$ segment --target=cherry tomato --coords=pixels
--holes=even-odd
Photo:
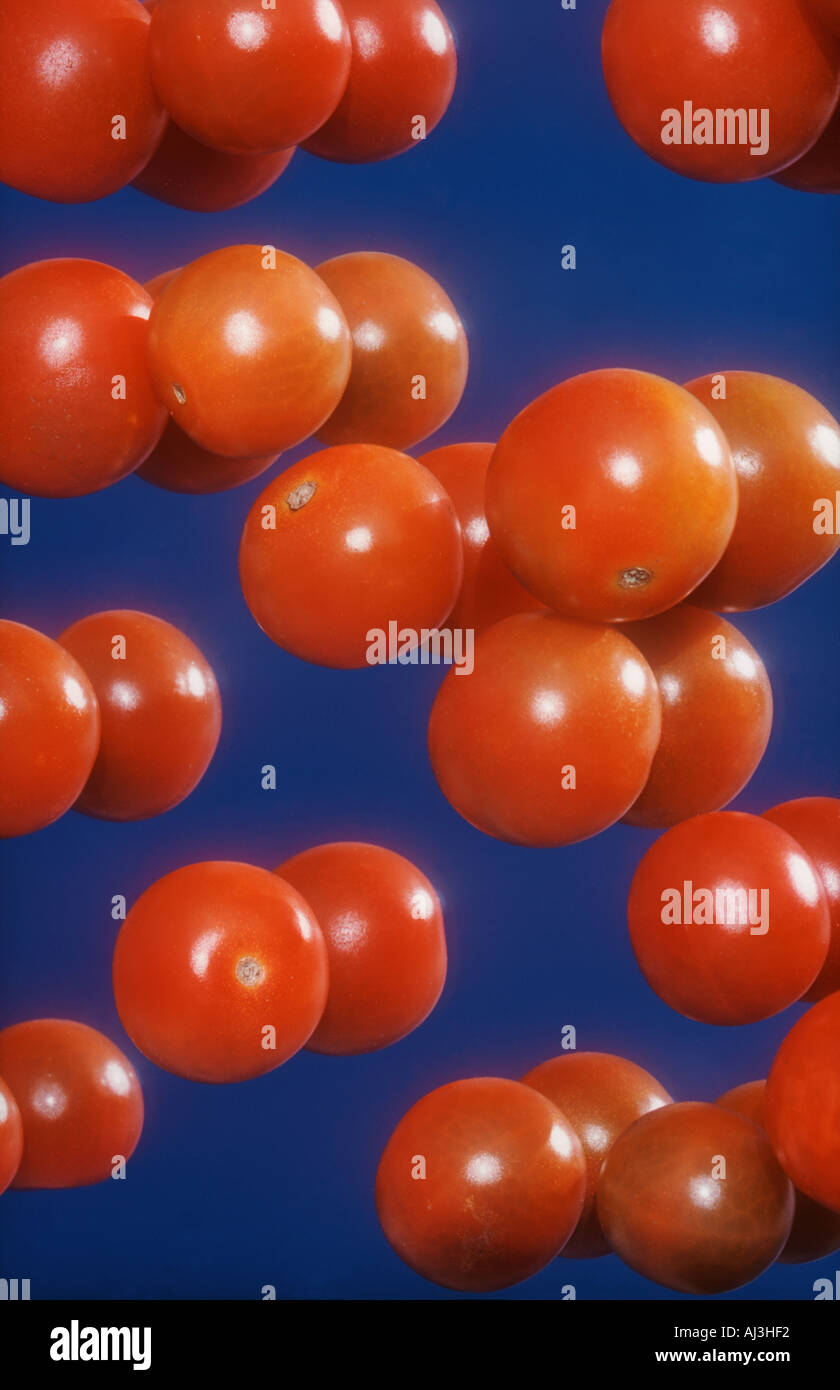
[[[135,1044],[155,1065],[192,1080],[221,1083],[243,1080],[265,1074],[285,1062],[307,1042],[324,1011],[328,982],[327,952],[318,923],[305,901],[289,884],[265,870],[240,863],[210,862],[184,866],[153,883],[131,908],[120,931],[114,955],[114,993],[122,1024]]]
[[[278,867],[276,872],[296,889],[312,908],[324,935],[329,959],[329,992],[325,1012],[307,1046],[315,1052],[347,1055],[383,1048],[403,1038],[422,1023],[437,1003],[445,982],[447,958],[443,919],[438,898],[429,880],[407,859],[382,847],[354,842],[322,845],[299,854]]]
[[[202,779],[215,751],[221,729],[221,703],[214,673],[201,652],[181,630],[152,615],[125,610],[95,613],[70,626],[58,641],[74,657],[91,682],[100,706],[102,725],[101,742],[94,766],[75,809],[106,820],[136,820],[159,814],[182,802]]]
[[[756,179],[783,169],[809,150],[827,123],[840,91],[840,51],[834,39],[805,13],[802,0],[774,0],[771,4],[749,0],[612,0],[602,34],[602,57],[607,89],[616,113],[625,130],[650,157],[681,174],[702,180],[732,182]]]
[[[647,785],[625,819],[633,825],[667,827],[695,815],[720,809],[732,800],[752,776],[765,751],[771,731],[773,712],[772,691],[762,659],[743,635],[723,618],[685,604],[644,622],[626,625],[622,630],[639,648],[655,673],[662,704],[662,736]]]
[[[585,1161],[580,1142],[566,1118],[553,1104],[528,1086],[494,1077],[452,1082],[424,1096],[404,1116],[387,1142],[376,1177],[376,1204],[382,1229],[395,1252],[420,1275],[446,1287],[474,1293],[498,1290],[525,1280],[547,1265],[561,1250],[580,1219],[586,1184]]]
[[[99,490],[131,473],[151,451],[163,431],[167,413],[154,394],[147,366],[146,351],[151,300],[141,286],[114,268],[92,261],[66,259],[34,262],[0,279],[0,481],[11,489],[43,497],[70,497]]]
[[[152,379],[177,424],[198,444],[212,452],[239,458],[280,453],[316,431],[336,407],[348,380],[351,355],[351,337],[339,304],[315,272],[293,257],[271,247],[241,245],[210,252],[183,269],[166,284],[155,301],[150,323],[149,352]]]
[[[236,153],[262,153],[295,145],[322,126],[335,109],[346,87],[350,66],[350,36],[343,9],[335,0],[285,0],[269,8],[259,0],[159,0],[152,14],[150,53],[152,78],[158,95],[181,129],[208,146]]]
[[[12,1188],[67,1188],[94,1184],[112,1177],[117,1160],[128,1160],[134,1151],[143,1128],[143,1096],[137,1076],[127,1057],[103,1034],[80,1022],[42,1018],[17,1024],[0,1031],[0,1070],[16,1100],[22,1120],[24,1138],[23,1155]]]
[[[294,153],[294,148],[256,154],[232,154],[204,146],[169,120],[160,145],[149,162],[133,181],[133,187],[165,203],[196,212],[209,213],[232,209],[253,200],[271,186],[286,169]]]
[[[752,372],[726,372],[691,381],[686,388],[707,406],[730,441],[739,483],[738,519],[723,558],[694,596],[694,602],[725,612],[763,607],[789,594],[823,566],[840,547],[840,519],[837,514],[837,495],[840,490],[840,425],[815,398],[794,385],[774,377]]]
[[[5,619],[0,624],[0,838],[26,834],[51,824],[73,805],[85,784],[96,760],[100,738],[100,714],[96,694],[82,667],[56,642],[31,628]]]
[[[418,645],[424,631],[438,628],[451,610],[461,583],[463,562],[460,531],[451,502],[432,474],[407,456],[381,446],[344,445],[310,455],[273,479],[250,508],[242,536],[239,565],[243,594],[255,620],[275,643],[305,660],[333,667],[360,667],[377,659],[370,646],[378,633],[385,643],[392,622],[409,647]]]
[[[468,366],[468,345],[463,325],[451,300],[431,276],[407,260],[383,253],[363,252],[337,257],[318,266],[316,270],[340,303],[353,337],[353,360],[347,388],[335,412],[317,434],[327,444],[368,442],[405,450],[439,429],[457,408],[465,388]]]
[[[803,997],[807,1002],[815,1002],[840,989],[840,800],[823,797],[810,797],[783,803],[764,813],[765,818],[778,825],[795,839],[812,862],[822,883],[828,903],[831,921],[831,939],[827,959],[815,982]]]
[[[309,153],[337,162],[362,163],[386,159],[410,149],[428,135],[446,112],[454,90],[457,62],[454,40],[444,14],[433,0],[341,0],[351,32],[352,56],[347,87],[333,115],[303,146]]]
[[[602,1232],[595,1207],[595,1195],[604,1159],[618,1136],[642,1115],[672,1102],[671,1096],[647,1071],[626,1059],[602,1053],[567,1053],[539,1065],[522,1078],[522,1082],[543,1094],[562,1112],[574,1129],[581,1143],[586,1163],[587,1186],[583,1210],[577,1228],[563,1250],[564,1258],[590,1258],[608,1254],[610,1250]]]
[[[671,1008],[697,1021],[714,1024],[746,1024],[771,1017],[802,997],[814,982],[826,958],[830,930],[827,900],[813,863],[789,834],[761,817],[732,812],[699,815],[670,829],[651,846],[636,869],[627,904],[632,947],[648,984]]]
[[[776,182],[791,189],[812,193],[829,194],[840,194],[840,106],[838,106],[827,127],[816,143],[806,154],[775,177]]]
[[[596,834],[619,819],[639,795],[649,775],[660,734],[660,703],[653,674],[638,650],[616,630],[601,626],[573,623],[548,613],[515,615],[483,631],[475,643],[475,670],[463,678],[455,667],[448,672],[432,708],[428,734],[431,763],[442,792],[460,815],[483,832],[520,845],[545,846],[569,844]]]
[[[12,1093],[4,1081],[0,1077],[0,1193],[4,1192],[10,1185],[19,1167],[23,1149],[23,1127],[19,1109]]]
[[[492,458],[487,477],[486,508],[491,533],[509,567],[536,596],[565,616],[596,621],[623,621],[654,616],[687,597],[719,560],[736,524],[737,488],[734,467],[724,435],[708,412],[679,387],[659,377],[630,369],[589,372],[564,382],[533,401],[506,429]]]
[[[767,1130],[780,1163],[797,1188],[820,1204],[840,1214],[840,991],[816,1003],[793,1027],[781,1044],[770,1071],[765,1098],[765,1115]]]

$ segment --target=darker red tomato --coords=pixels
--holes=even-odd
[[[737,488],[734,467],[726,440],[710,414],[681,388],[659,377],[633,370],[603,370],[571,378],[533,401],[505,430],[490,463],[485,504],[490,531],[509,567],[538,598],[568,617],[611,622],[647,618],[673,606],[694,589],[719,560],[732,533],[737,509]]]
[[[158,1066],[192,1080],[221,1083],[244,1080],[267,1073],[285,1062],[307,1042],[324,1011],[328,980],[327,952],[320,929],[308,905],[288,883],[263,869],[239,863],[213,862],[188,865],[164,876],[145,891],[130,910],[117,938],[113,971],[115,1000],[123,1025],[137,1047]]]
[[[834,33],[840,34],[840,0],[805,0],[805,7]]]
[[[8,1188],[18,1170],[23,1150],[23,1127],[19,1109],[11,1091],[4,1081],[0,1077],[0,1195]]]
[[[509,1287],[537,1273],[559,1253],[580,1219],[586,1185],[585,1162],[579,1140],[564,1116],[545,1098],[526,1085],[495,1078],[480,1078],[449,1083],[425,1096],[404,1115],[386,1145],[376,1177],[376,1203],[382,1229],[395,1252],[420,1275],[446,1287],[477,1294]]]
[[[461,675],[456,667],[448,672],[432,708],[428,732],[430,760],[441,789],[456,811],[479,830],[514,843],[535,846],[570,844],[596,834],[619,819],[639,795],[649,775],[660,734],[660,703],[653,674],[638,650],[614,628],[570,622],[549,613],[513,616],[481,632],[475,644],[475,671]]]
[[[819,976],[803,998],[809,1002],[815,1002],[840,989],[840,800],[826,797],[810,797],[783,803],[764,813],[765,817],[781,827],[797,841],[814,865],[826,893],[831,919],[831,939],[828,955]]]
[[[838,106],[827,127],[814,146],[801,158],[775,177],[776,182],[788,188],[811,193],[830,194],[840,193],[840,106]]]
[[[796,1023],[781,1044],[770,1071],[765,1098],[765,1115],[767,1130],[781,1165],[796,1186],[816,1202],[840,1214],[840,992],[836,992],[817,1003]]]
[[[697,1021],[714,1024],[745,1024],[768,1018],[800,999],[813,983],[825,961],[829,938],[828,904],[814,865],[788,833],[763,818],[732,811],[698,816],[671,828],[651,846],[636,869],[627,904],[632,947],[648,984],[671,1008]]]
[[[165,203],[192,211],[210,213],[232,209],[253,200],[271,186],[286,169],[294,153],[294,148],[258,154],[232,154],[204,146],[169,120],[159,147],[149,162],[133,181],[133,187]]]
[[[23,1124],[24,1141],[23,1156],[12,1184],[13,1188],[64,1188],[91,1185],[110,1178],[119,1161],[131,1158],[143,1127],[143,1098],[138,1078],[129,1060],[105,1035],[79,1022],[50,1019],[23,1022],[0,1031],[0,1071],[15,1096]]]

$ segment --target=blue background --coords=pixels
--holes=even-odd
[[[115,826],[71,813],[47,830],[2,846],[0,988],[5,1022],[47,1015],[79,1018],[113,1036],[134,1060],[144,1088],[148,1119],[127,1180],[78,1191],[8,1193],[0,1204],[1,1274],[31,1278],[33,1297],[258,1298],[265,1283],[287,1298],[458,1298],[419,1279],[392,1254],[378,1227],[371,1193],[378,1155],[398,1118],[424,1092],[460,1076],[517,1075],[558,1051],[562,1025],[575,1024],[580,1048],[618,1052],[650,1068],[679,1099],[712,1099],[727,1087],[765,1074],[777,1044],[800,1010],[757,1026],[728,1030],[694,1024],[673,1013],[648,990],[632,959],[623,912],[632,869],[653,836],[622,826],[566,851],[530,851],[499,844],[462,823],[438,792],[425,755],[425,724],[440,672],[410,668],[338,673],[304,665],[274,647],[250,619],[235,577],[241,523],[266,478],[216,497],[179,497],[133,479],[78,501],[33,501],[31,544],[13,549],[0,541],[5,615],[57,635],[70,621],[100,608],[133,607],[159,614],[186,630],[211,660],[223,689],[224,727],[217,757],[194,795],[163,819]],[[464,314],[472,347],[471,379],[460,411],[432,443],[495,438],[527,400],[570,374],[597,366],[628,365],[682,379],[737,366],[788,376],[840,413],[837,355],[836,204],[763,182],[731,187],[691,183],[650,162],[625,136],[609,108],[600,73],[599,36],[606,0],[581,0],[572,13],[555,0],[445,0],[459,41],[460,79],[449,115],[424,145],[387,164],[344,168],[298,154],[275,188],[245,208],[210,217],[164,207],[130,189],[98,204],[65,208],[4,192],[4,270],[35,258],[74,255],[108,260],[141,280],[223,244],[271,241],[312,263],[349,250],[382,249],[414,259],[440,279]],[[269,1077],[232,1087],[202,1087],[158,1071],[127,1043],[111,998],[112,894],[134,899],[156,877],[186,862],[221,857],[272,866],[307,845],[339,837],[378,840],[412,857],[440,888],[452,961],[442,1003],[410,1038],[379,1054],[341,1060],[302,1053]],[[831,565],[781,605],[737,620],[766,660],[777,702],[770,752],[737,806],[755,812],[795,795],[838,794],[837,633],[840,564]],[[677,1298],[609,1259],[558,1262],[500,1299],[553,1299],[571,1282],[580,1298]],[[736,1297],[810,1299],[815,1277],[834,1271],[837,1257],[806,1267],[776,1266]],[[271,761],[281,770],[278,792],[260,791],[259,769]],[[562,272],[559,248],[577,246],[578,270]]]

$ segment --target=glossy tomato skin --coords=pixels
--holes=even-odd
[[[840,194],[840,107],[838,105],[827,127],[814,146],[801,158],[775,177],[775,181],[791,190],[822,194]]]
[[[135,1045],[157,1066],[191,1080],[216,1083],[239,1081],[265,1074],[282,1064],[305,1044],[321,1017],[327,996],[328,966],[324,939],[310,907],[290,885],[266,870],[239,863],[210,862],[184,866],[153,883],[130,909],[116,942],[113,972],[115,999],[122,1023]]]
[[[718,615],[684,604],[645,622],[625,625],[622,630],[642,652],[656,676],[662,704],[662,736],[647,785],[625,818],[628,823],[648,827],[668,827],[698,814],[719,810],[733,799],[751,778],[767,747],[774,717],[772,691],[762,658],[738,630]]]
[[[766,818],[782,828],[795,839],[813,863],[825,891],[831,919],[831,939],[825,963],[817,979],[803,997],[806,1002],[815,1002],[840,989],[840,800],[826,797],[808,797],[780,804],[764,813]]]
[[[832,521],[836,520],[836,494],[840,487],[840,425],[814,397],[793,384],[771,376],[750,372],[721,372],[690,382],[686,388],[710,410],[730,441],[739,483],[738,519],[723,558],[693,596],[693,602],[720,611],[738,611],[762,607],[788,595],[828,562],[840,546],[840,535],[823,527],[815,508],[821,498],[830,505]],[[726,399],[714,399],[721,390],[725,382]]]
[[[96,694],[84,670],[68,652],[47,636],[27,626],[0,619],[0,828],[0,839],[27,834],[51,824],[73,805],[86,783],[96,759],[100,740],[100,713]]]
[[[151,159],[132,182],[136,189],[167,204],[195,212],[210,213],[228,210],[250,202],[269,188],[287,168],[294,153],[294,148],[255,154],[233,154],[211,148],[194,139],[170,120],[167,124],[162,140]]]
[[[507,564],[532,593],[564,616],[586,620],[617,622],[650,617],[676,604],[695,588],[719,560],[733,531],[737,507],[736,475],[727,442],[710,414],[681,388],[657,376],[633,370],[611,369],[587,373],[563,382],[528,405],[505,430],[490,461],[485,504],[490,531]]]
[[[649,985],[670,1007],[696,1021],[722,1025],[746,1024],[769,1018],[800,999],[812,985],[825,961],[830,932],[827,900],[814,865],[789,834],[762,818],[737,812],[722,812],[698,816],[671,828],[651,846],[636,869],[628,900],[629,935],[640,967]]]
[[[167,413],[153,392],[146,359],[150,298],[138,283],[111,267],[93,261],[65,259],[35,262],[10,273],[0,281],[0,479],[9,488],[40,497],[71,497],[102,489],[132,472],[152,450],[163,430]]]
[[[376,1179],[376,1205],[382,1229],[396,1254],[421,1276],[447,1288],[476,1293],[506,1288],[534,1275],[558,1254],[579,1221],[586,1185],[585,1164],[580,1142],[565,1117],[544,1097],[525,1085],[496,1078],[477,1078],[448,1084],[424,1096],[407,1112],[393,1132],[382,1155]]]
[[[412,148],[424,138],[418,131],[417,117],[423,117],[426,136],[438,124],[450,103],[456,79],[457,59],[453,36],[443,12],[433,0],[343,0],[342,5],[350,27],[352,50],[349,78],[345,92],[329,120],[302,145],[310,153],[336,162],[361,163],[386,159]]]
[[[40,1018],[15,1025],[0,1031],[0,1072],[15,1096],[22,1120],[24,1136],[23,1153],[12,1188],[67,1188],[93,1184],[111,1178],[115,1158],[130,1159],[143,1129],[143,1096],[135,1070],[125,1055],[106,1036],[80,1022]]]
[[[771,4],[756,4],[754,0],[612,0],[602,34],[602,58],[607,89],[616,114],[627,132],[650,157],[678,173],[697,179],[719,182],[745,181],[776,173],[803,155],[814,144],[830,117],[840,89],[840,49],[831,35],[806,14],[802,0],[776,0]],[[686,143],[682,121],[686,102],[692,103],[692,112],[740,110],[769,112],[764,151],[759,142],[760,130],[754,130],[752,140],[724,130],[719,143]],[[663,134],[673,133],[672,115],[680,116],[677,141],[663,142]],[[691,121],[688,131],[701,133]]]
[[[330,982],[326,1009],[307,1046],[312,1051],[337,1055],[362,1053],[386,1047],[406,1036],[423,1022],[437,1003],[445,982],[447,961],[443,917],[437,894],[428,879],[411,862],[384,847],[359,843],[334,843],[314,847],[281,864],[275,871],[299,892],[315,914],[327,946]]]
[[[572,623],[554,614],[517,614],[483,631],[475,643],[475,669],[466,677],[449,670],[430,713],[428,740],[432,767],[444,796],[461,816],[484,833],[518,844],[544,847],[570,844],[598,833],[622,817],[645,785],[660,736],[660,703],[653,674],[636,648],[615,629],[592,624]]]
[[[202,778],[215,752],[221,728],[221,703],[215,675],[205,657],[183,632],[156,616],[129,610],[110,610],[85,617],[64,631],[58,641],[74,657],[89,678],[98,699],[102,723],[100,748],[93,768],[75,809],[103,819],[121,821],[141,819],[167,811],[186,798]]]
[[[315,432],[333,411],[343,392],[350,372],[351,342],[349,330],[337,301],[317,275],[296,258],[273,248],[243,245],[208,253],[184,268],[165,285],[154,302],[149,331],[149,361],[155,387],[177,423],[198,444],[212,452],[239,458],[279,453]]]
[[[574,1129],[581,1143],[585,1159],[587,1184],[583,1210],[577,1228],[562,1250],[564,1258],[591,1258],[609,1254],[610,1250],[602,1232],[595,1207],[595,1197],[603,1163],[613,1143],[634,1121],[650,1111],[672,1103],[672,1098],[652,1075],[629,1060],[608,1054],[569,1052],[541,1064],[522,1077],[522,1082],[543,1094],[562,1112]]]
[[[440,285],[421,268],[400,257],[377,252],[360,252],[337,257],[318,266],[317,271],[342,306],[353,340],[353,361],[347,387],[335,412],[317,433],[320,440],[329,445],[362,442],[379,444],[403,450],[430,436],[447,421],[461,400],[467,379],[468,348],[465,330],[456,309]]]
[[[368,663],[373,630],[387,635],[391,621],[415,634],[441,625],[455,602],[462,576],[463,562],[460,532],[452,503],[433,475],[406,455],[375,445],[345,445],[315,453],[273,478],[251,507],[242,535],[238,565],[243,594],[254,619],[275,643],[305,660],[331,667],[361,667]]]
[[[765,1097],[765,1115],[767,1130],[780,1163],[797,1188],[815,1201],[840,1214],[840,991],[819,1001],[794,1025],[781,1044],[770,1070]]]
[[[23,1150],[23,1127],[19,1109],[11,1091],[5,1082],[0,1077],[0,1195],[8,1188],[18,1170]]]
[[[346,87],[350,66],[350,36],[342,7],[336,0],[287,0],[269,9],[259,0],[159,0],[152,13],[150,56],[152,78],[159,97],[177,124],[196,140],[214,148],[235,153],[264,153],[296,145],[319,128],[334,111]]]
[[[709,1296],[738,1288],[756,1278],[778,1257],[790,1234],[794,1203],[794,1191],[777,1164],[766,1135],[754,1121],[716,1105],[694,1102],[671,1105],[652,1111],[635,1122],[617,1139],[604,1162],[597,1193],[597,1212],[610,1247],[636,1272],[666,1287],[690,1294]]]

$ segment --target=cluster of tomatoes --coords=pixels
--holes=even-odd
[[[129,183],[174,206],[208,213],[234,207],[259,195],[282,174],[298,145],[327,160],[357,163],[385,159],[414,147],[437,125],[450,102],[457,74],[452,30],[434,0],[144,0],[37,0],[5,0],[0,17],[0,40],[7,66],[0,95],[0,179],[28,194],[60,202],[82,202],[106,196]]]

